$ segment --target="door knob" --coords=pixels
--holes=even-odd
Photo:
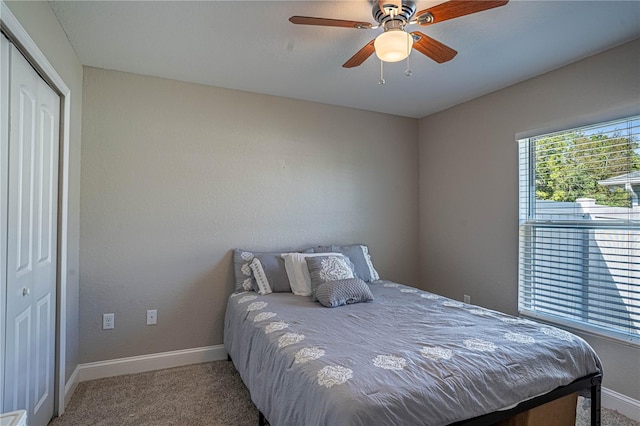
[[[30,293],[30,289],[25,287],[25,288],[22,289],[22,295],[24,296],[28,296]]]

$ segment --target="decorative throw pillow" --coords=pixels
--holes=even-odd
[[[319,285],[316,289],[316,295],[319,302],[326,307],[335,307],[344,305],[370,301],[374,299],[373,295],[367,284],[362,280],[358,278],[340,280],[328,282]]]
[[[330,254],[312,257],[305,258],[311,279],[311,293],[313,300],[317,300],[315,294],[315,289],[321,284],[327,282],[342,280],[350,278],[354,278],[353,265],[346,256],[339,254]]]
[[[291,292],[291,288],[289,282],[283,260],[280,252],[253,252],[245,250],[236,249],[234,252],[234,268],[236,291],[240,291],[259,290],[251,264],[254,258],[258,258],[271,288],[272,292]]]
[[[318,247],[314,248],[315,253],[330,252],[342,253],[350,259],[354,266],[354,272],[356,276],[366,282],[375,281],[380,279],[378,273],[374,267],[369,253],[368,246],[359,244],[355,244],[351,245],[339,246],[335,245]]]
[[[265,272],[260,261],[258,257],[254,257],[250,264],[251,269],[252,269],[257,286],[257,289],[253,289],[260,294],[263,295],[272,293],[272,290]]]
[[[245,250],[235,249],[233,258],[235,282],[236,291],[248,291],[252,290],[255,281],[253,277],[253,273],[250,267],[250,263],[255,256],[255,253]]]
[[[311,296],[311,280],[308,267],[305,258],[310,257],[325,256],[332,253],[311,253],[305,252],[303,253],[284,253],[280,256],[283,258],[287,275],[289,280],[292,292],[296,295],[303,296]],[[340,255],[338,252],[334,254]]]

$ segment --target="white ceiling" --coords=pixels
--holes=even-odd
[[[291,15],[300,15],[372,22],[371,5],[367,0],[335,1],[193,1],[50,1],[52,7],[84,65],[330,104],[419,118],[521,81],[640,37],[640,1],[538,1],[512,0],[505,6],[425,27],[414,25],[408,29],[421,31],[458,51],[458,55],[448,63],[438,64],[415,51],[409,58],[413,76],[405,77],[406,62],[385,65],[385,85],[378,85],[380,64],[373,54],[361,67],[346,69],[341,65],[381,31],[294,25],[287,20]],[[416,1],[418,11],[444,1]]]

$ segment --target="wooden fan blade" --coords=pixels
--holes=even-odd
[[[431,8],[421,11],[416,14],[417,20],[419,24],[424,26],[448,20],[467,15],[502,6],[507,4],[508,0],[493,1],[475,0],[451,0]],[[429,19],[421,19],[421,15],[429,14],[433,17]]]
[[[342,65],[346,68],[351,68],[356,67],[360,65],[375,52],[374,41],[376,39],[372,40],[360,50],[346,62]]]
[[[411,33],[414,37],[413,48],[430,58],[439,63],[443,63],[451,60],[457,55],[457,51],[454,50],[440,42],[423,34],[423,33],[417,31]],[[415,36],[419,37],[417,41]]]
[[[309,17],[301,16],[293,16],[288,20],[294,24],[311,25],[321,26],[340,27],[348,28],[365,29],[369,29],[372,27],[372,23],[355,21],[321,18]]]

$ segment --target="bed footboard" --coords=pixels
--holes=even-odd
[[[590,414],[591,422],[591,426],[601,426],[601,390],[602,374],[593,374],[577,380],[568,385],[556,389],[548,393],[523,402],[517,406],[509,410],[499,411],[474,418],[454,423],[452,425],[479,426],[488,426],[508,419],[516,415],[579,391],[590,390],[591,400]],[[263,413],[259,411],[258,426],[270,426]]]
[[[560,387],[548,393],[523,402],[512,409],[490,413],[485,415],[454,423],[453,425],[478,426],[488,426],[510,418],[516,415],[548,403],[555,400],[580,391],[590,390],[591,398],[591,426],[601,426],[601,390],[602,374],[596,373],[576,380],[568,385]]]
[[[568,385],[556,389],[548,393],[523,402],[510,410],[498,411],[474,418],[454,423],[451,425],[478,426],[489,426],[513,417],[519,414],[561,398],[580,391],[590,390],[591,402],[590,412],[591,426],[601,426],[601,390],[602,374],[593,374],[577,380]],[[261,411],[259,411],[258,426],[269,426],[269,423]]]

